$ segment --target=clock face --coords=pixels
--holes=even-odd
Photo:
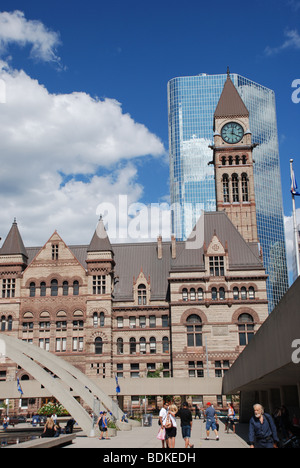
[[[239,124],[235,122],[231,122],[224,125],[221,132],[221,135],[223,139],[226,143],[235,144],[239,142],[240,142],[244,135],[244,131],[242,126]]]

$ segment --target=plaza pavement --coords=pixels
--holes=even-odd
[[[72,445],[65,447],[70,449],[77,448],[83,448],[116,449],[122,448],[131,449],[162,449],[161,441],[156,438],[159,428],[158,421],[154,418],[152,427],[133,427],[131,431],[118,431],[116,437],[113,437],[109,440],[100,440],[97,438],[91,438],[85,437],[80,433],[77,434],[77,438]],[[210,434],[210,440],[205,441],[206,434],[204,420],[193,420],[191,441],[194,445],[194,449],[209,448],[249,448],[246,441],[247,437],[248,425],[244,424],[237,424],[237,434],[233,434],[230,430],[229,434],[225,433],[225,427],[222,421],[220,421],[219,442],[216,441],[214,432]],[[181,433],[181,428],[178,426],[175,449],[184,449],[185,445]]]

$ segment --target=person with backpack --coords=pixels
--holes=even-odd
[[[99,440],[107,440],[110,438],[106,437],[108,436],[104,437],[104,433],[106,433],[108,429],[108,422],[106,417],[107,413],[107,412],[104,411],[102,414],[100,412],[100,416],[97,422],[100,432],[100,436]]]
[[[277,448],[279,441],[275,424],[272,418],[269,414],[265,413],[262,405],[258,404],[253,406],[254,412],[254,416],[251,418],[249,426],[249,442],[250,448]]]

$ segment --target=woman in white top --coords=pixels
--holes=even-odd
[[[175,415],[177,414],[178,410],[177,406],[173,404],[171,405],[170,405],[168,413],[164,422],[164,425],[166,429],[167,438],[168,442],[168,447],[171,448],[175,448],[175,440],[177,433],[177,426],[176,419]]]

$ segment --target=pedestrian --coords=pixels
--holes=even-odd
[[[210,430],[211,428],[215,433],[216,437],[216,441],[219,441],[219,437],[216,423],[217,417],[215,409],[212,407],[211,403],[207,402],[207,408],[205,412],[206,420],[206,431],[207,435],[205,439],[205,440],[209,440]]]
[[[110,439],[106,436],[105,438],[104,435],[108,429],[108,422],[106,417],[107,413],[107,412],[104,411],[100,416],[97,423],[99,427],[100,432],[100,436],[99,440],[106,440]]]
[[[191,434],[193,421],[192,420],[192,414],[188,407],[188,403],[184,402],[181,409],[180,409],[176,415],[180,418],[181,424],[182,436],[185,441],[185,448],[192,448],[195,446],[194,445],[190,443]]]
[[[271,416],[264,412],[264,408],[259,403],[253,406],[254,412],[254,416],[251,418],[249,426],[249,444],[251,448],[276,448],[279,441],[275,424]]]
[[[229,403],[228,406],[228,414],[226,419],[225,430],[229,430],[229,427],[232,426],[233,433],[235,433],[235,411],[233,405],[233,403]]]
[[[165,426],[168,443],[168,448],[172,449],[175,448],[175,440],[177,433],[177,428],[176,415],[178,411],[178,410],[177,406],[175,404],[171,404],[169,408],[169,409],[165,423]]]
[[[199,406],[198,405],[198,404],[193,405],[195,406],[195,420],[198,416],[199,419],[201,419],[201,415]]]
[[[169,403],[166,401],[164,401],[163,406],[160,411],[159,416],[159,424],[163,430],[164,429],[165,429],[165,423],[167,418],[169,406]],[[168,444],[166,432],[165,430],[165,439],[163,440],[162,441],[162,448],[168,447]]]

